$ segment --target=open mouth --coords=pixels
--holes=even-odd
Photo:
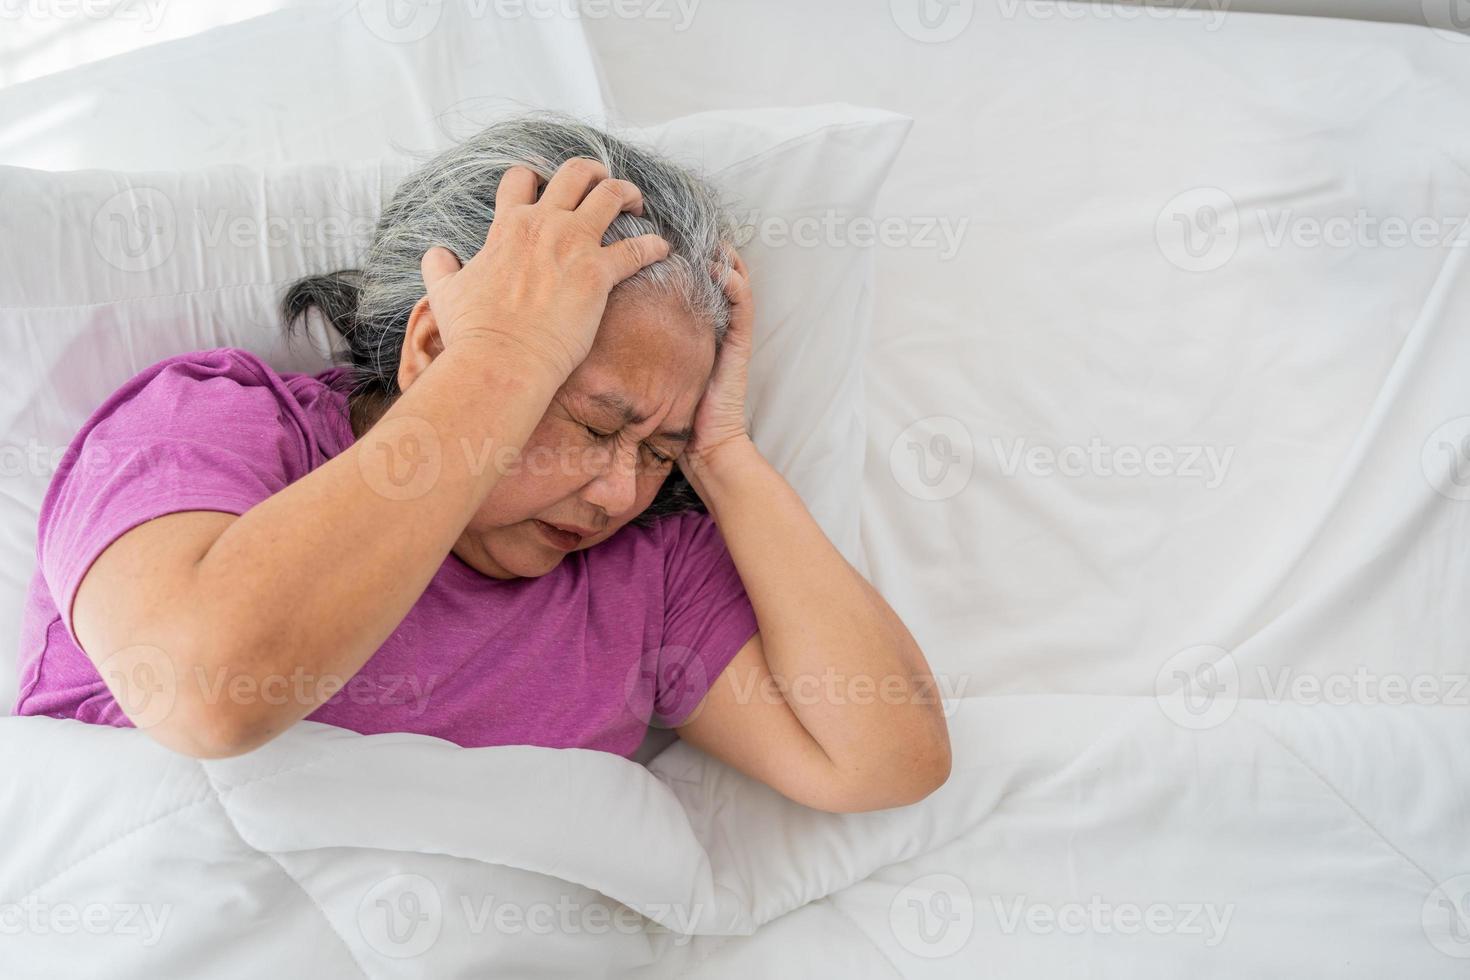
[[[533,519],[534,524],[545,539],[553,546],[565,551],[573,550],[580,545],[583,539],[582,535],[559,528],[538,519]]]

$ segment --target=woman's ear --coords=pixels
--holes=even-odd
[[[399,392],[407,391],[409,387],[444,348],[443,342],[426,294],[418,300],[411,312],[406,326],[397,377]]]

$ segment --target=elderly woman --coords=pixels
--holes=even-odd
[[[752,445],[742,417],[753,319],[750,282],[714,192],[698,178],[647,151],[570,121],[534,116],[494,125],[431,160],[400,185],[383,215],[362,269],[296,282],[283,301],[289,323],[314,311],[343,333],[352,363],[317,374],[279,373],[245,350],[219,349],[174,357],[150,367],[110,396],[78,433],[46,497],[24,637],[19,712],[144,728],[165,746],[202,759],[250,752],[304,717],[365,733],[417,731],[467,746],[530,744],[633,753],[654,722],[809,807],[846,812],[911,804],[944,783],[950,766],[945,720],[923,655],[897,615],[829,543],[794,491]]]

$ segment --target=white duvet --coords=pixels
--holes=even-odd
[[[363,736],[306,722],[250,757],[199,764],[157,749],[143,733],[35,718],[0,720],[5,829],[27,834],[0,857],[0,973],[8,978],[107,977],[950,977],[1001,976],[1464,977],[1467,940],[1457,911],[1470,888],[1463,874],[1470,715],[1413,706],[1315,710],[1242,701],[1226,723],[1203,732],[1181,729],[1152,699],[1039,697],[971,698],[952,704],[957,765],[948,785],[917,806],[869,814],[831,815],[801,808],[682,745],[663,753],[648,770],[610,754],[525,747],[464,749],[416,735]]]
[[[416,736],[365,737],[305,723],[249,758],[200,764],[168,755],[140,734],[35,718],[0,720],[0,977],[660,977],[1351,978],[1470,977],[1470,239],[1461,223],[1470,211],[1470,45],[1423,30],[1242,14],[1164,18],[1045,3],[982,5],[952,42],[907,40],[884,4],[840,22],[822,8],[754,0],[738,7],[708,3],[683,35],[614,17],[589,25],[617,102],[642,123],[697,108],[847,99],[911,113],[917,121],[876,216],[962,236],[879,251],[862,534],[874,580],[910,625],[952,695],[953,778],[918,806],[852,817],[808,812],[682,745],[643,768],[608,755],[523,748],[462,749]],[[1068,476],[1015,453],[1087,447],[1096,435],[1109,451],[1171,449],[1167,477]],[[1225,188],[1240,218],[1239,239],[1215,269],[1170,234],[1174,219],[1206,216],[1190,193]],[[1361,213],[1380,222],[1339,247],[1292,238]],[[1436,221],[1435,242],[1396,247],[1380,234],[1386,219]],[[961,464],[953,486],[937,467]]]

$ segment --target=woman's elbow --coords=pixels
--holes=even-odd
[[[917,804],[938,790],[948,781],[952,767],[952,757],[947,732],[938,737],[900,741],[907,749],[880,767],[865,769],[836,777],[826,793],[805,803],[813,808],[836,813],[855,813],[897,808]]]
[[[161,669],[136,672],[121,692],[115,676],[110,686],[128,720],[167,749],[195,759],[222,759],[242,755],[261,747],[286,727],[287,722],[264,698],[247,696],[251,685],[238,683],[244,675],[233,676],[227,684],[219,680],[234,672],[200,663],[170,663]]]
[[[230,704],[202,704],[184,708],[178,707],[165,718],[147,726],[144,730],[159,744],[176,753],[199,760],[219,760],[244,755],[266,744],[272,736],[266,734],[260,720],[245,706]]]

